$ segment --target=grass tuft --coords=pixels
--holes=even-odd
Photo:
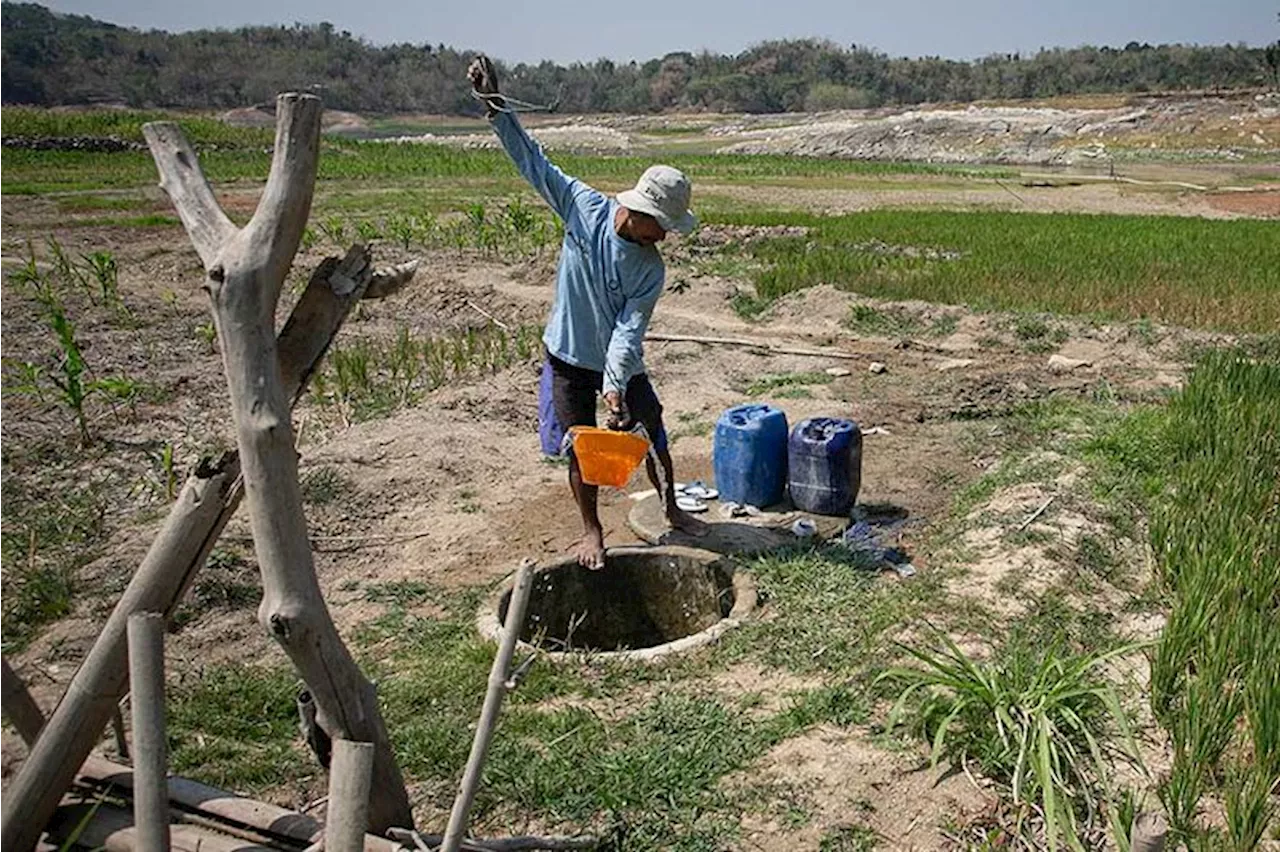
[[[1108,799],[1108,771],[1104,748],[1119,733],[1127,745],[1120,753],[1137,760],[1127,720],[1115,692],[1098,670],[1111,659],[1136,652],[1137,646],[1125,646],[1101,653],[1073,654],[1059,643],[1043,644],[1015,630],[990,660],[974,660],[942,632],[933,631],[943,647],[936,651],[901,646],[921,667],[894,668],[879,676],[905,686],[890,717],[892,722],[901,718],[913,698],[923,698],[914,715],[914,728],[932,744],[933,763],[945,758],[959,765],[973,759],[987,775],[1006,784],[1021,823],[1035,810],[1043,821],[1043,830],[1050,850],[1061,844],[1082,850],[1080,825],[1093,819],[1094,802]]]

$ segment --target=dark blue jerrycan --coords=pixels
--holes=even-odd
[[[790,494],[794,505],[803,511],[832,516],[847,515],[856,501],[861,481],[862,436],[859,426],[851,420],[821,417],[804,420],[797,424],[790,437],[788,451]]]
[[[728,409],[720,416],[715,429],[713,444],[713,465],[717,488],[722,500],[741,504],[764,507],[779,503],[784,497],[787,477],[787,440],[788,428],[785,412],[766,404],[747,404]]]

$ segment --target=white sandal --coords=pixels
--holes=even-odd
[[[715,489],[707,487],[702,481],[699,480],[692,483],[676,483],[676,492],[698,500],[714,500],[718,498],[719,492]]]
[[[676,502],[676,507],[690,514],[706,512],[708,508],[707,504],[701,500],[686,494],[677,495]]]

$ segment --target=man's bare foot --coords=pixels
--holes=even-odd
[[[710,532],[707,524],[689,513],[673,505],[668,507],[666,515],[669,522],[673,529],[690,536],[699,537],[705,536]]]
[[[587,531],[577,547],[576,552],[579,564],[590,570],[600,570],[604,568],[605,562],[605,550],[602,530]]]

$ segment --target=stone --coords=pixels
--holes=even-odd
[[[851,375],[852,373],[849,369],[839,366],[827,368],[825,371],[826,374],[833,377],[846,377]]]
[[[1058,354],[1050,355],[1047,365],[1050,372],[1059,373],[1068,373],[1080,368],[1090,366],[1091,362],[1084,359],[1072,358]]]
[[[957,358],[955,359],[947,359],[940,362],[936,365],[937,371],[944,372],[959,369],[967,368],[976,362],[972,359],[963,359]]]
[[[876,374],[880,374],[887,371],[887,367],[884,363],[876,361],[871,363],[869,367],[869,372]]]

